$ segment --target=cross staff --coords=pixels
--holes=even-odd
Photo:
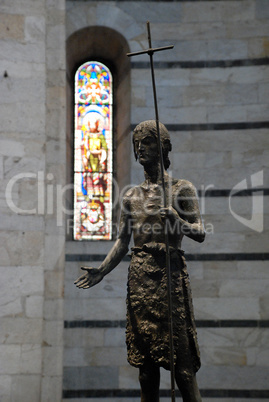
[[[167,206],[166,194],[164,176],[164,168],[163,155],[160,136],[157,97],[155,81],[154,69],[153,62],[153,54],[156,52],[171,49],[175,46],[172,45],[163,47],[156,48],[152,48],[151,39],[150,28],[150,24],[147,20],[147,25],[148,39],[149,49],[142,51],[131,53],[127,53],[127,56],[135,56],[143,54],[148,54],[150,58],[151,73],[154,101],[155,111],[155,115],[157,134],[157,140],[159,152],[160,160],[161,174],[163,194],[163,203],[165,209]],[[173,331],[172,304],[171,289],[171,278],[170,259],[170,255],[169,242],[167,230],[167,225],[165,225],[165,235],[166,257],[167,288],[168,306],[169,339],[170,353],[170,361],[171,383],[171,398],[172,402],[175,402],[175,379],[174,356]]]

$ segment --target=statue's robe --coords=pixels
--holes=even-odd
[[[128,277],[127,312],[126,340],[129,363],[136,367],[142,366],[149,360],[166,369],[170,369],[170,358],[167,287],[165,245],[158,243],[147,243],[141,248],[135,246],[132,250],[132,257]],[[200,360],[190,287],[188,274],[183,251],[170,248],[170,255],[172,279],[171,283],[172,291],[173,330],[174,352],[174,361],[187,371],[196,372],[200,366]]]

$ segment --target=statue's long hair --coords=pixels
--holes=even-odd
[[[159,127],[161,143],[162,148],[163,160],[165,170],[166,170],[170,167],[169,153],[172,149],[172,146],[170,140],[170,136],[168,131],[166,127],[160,121],[159,123]],[[156,121],[154,120],[149,120],[142,122],[135,127],[133,134],[133,148],[136,161],[138,159],[138,155],[135,148],[134,137],[136,133],[147,130],[157,138],[157,130]]]

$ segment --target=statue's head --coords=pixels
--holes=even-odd
[[[157,130],[156,121],[154,120],[148,120],[143,122],[142,122],[135,127],[133,134],[133,146],[135,158],[137,161],[138,157],[138,150],[136,149],[135,140],[136,136],[141,135],[141,133],[144,135],[153,135],[156,139],[157,142]],[[166,127],[160,122],[159,123],[159,130],[163,156],[164,167],[166,170],[170,166],[170,162],[169,157],[168,155],[172,148],[172,146],[170,140],[170,136],[168,131]]]

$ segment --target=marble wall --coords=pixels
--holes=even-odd
[[[1,189],[0,223],[1,243],[0,249],[1,281],[0,311],[1,319],[0,331],[1,335],[0,356],[0,400],[4,402],[11,401],[60,401],[62,393],[63,317],[63,284],[65,229],[63,223],[60,223],[62,210],[58,215],[54,199],[57,187],[62,188],[65,184],[65,6],[64,0],[50,1],[15,0],[10,2],[3,0],[0,5],[0,85],[1,90],[0,167]]]
[[[72,111],[71,97],[66,97],[66,40],[81,29],[96,26],[110,28],[125,37],[131,52],[147,48],[146,21],[150,19],[153,46],[174,45],[174,49],[158,53],[154,57],[160,120],[168,126],[173,144],[170,174],[192,181],[197,188],[207,234],[206,240],[202,245],[186,239],[184,243],[192,287],[202,364],[198,379],[204,402],[251,402],[269,399],[268,384],[269,367],[268,344],[269,301],[268,246],[268,117],[269,82],[268,67],[269,45],[268,31],[269,5],[268,0],[163,1],[124,1],[2,0],[0,6],[0,87],[1,91],[0,164],[0,268],[1,272],[0,293],[0,400],[4,402],[45,401],[139,401],[138,371],[127,364],[125,341],[125,303],[128,257],[96,287],[89,291],[78,290],[72,283],[80,273],[80,265],[98,265],[114,242],[75,242],[70,240],[63,207],[72,161],[70,153],[72,138],[70,126]],[[154,118],[154,111],[148,57],[144,55],[131,59],[131,81],[124,80],[124,91],[128,84],[131,92],[130,118],[125,105],[117,113],[118,125],[130,126],[128,141],[130,146],[132,128],[142,120]],[[141,183],[144,173],[131,154],[122,151],[117,160],[129,158],[130,171],[126,172],[132,184]],[[169,373],[162,370],[162,401],[168,401]]]
[[[268,188],[267,162],[268,156],[268,22],[269,4],[263,1],[246,1],[115,2],[67,2],[67,36],[88,25],[102,25],[119,31],[128,41],[131,52],[147,49],[146,21],[150,19],[153,47],[174,44],[174,50],[157,53],[154,57],[160,120],[168,126],[173,146],[170,174],[193,181],[197,188],[207,234],[206,241],[201,245],[186,238],[183,245],[187,258],[192,287],[202,361],[202,367],[197,377],[205,401],[244,401],[269,397],[267,380],[269,372],[267,355],[268,329],[268,254],[266,254],[268,241],[268,206],[260,191],[254,198],[251,188]],[[84,398],[139,401],[138,371],[127,364],[124,332],[126,283],[128,264],[128,257],[96,287],[88,291],[76,290],[72,282],[79,274],[81,265],[97,266],[110,248],[112,244],[75,244],[69,241],[66,245],[65,314],[64,397],[78,401]],[[155,118],[148,55],[131,58],[131,128],[141,121]],[[137,184],[143,181],[143,170],[131,155],[131,183]],[[170,385],[169,373],[162,370],[161,384],[163,400]],[[247,191],[232,196],[239,189]]]

